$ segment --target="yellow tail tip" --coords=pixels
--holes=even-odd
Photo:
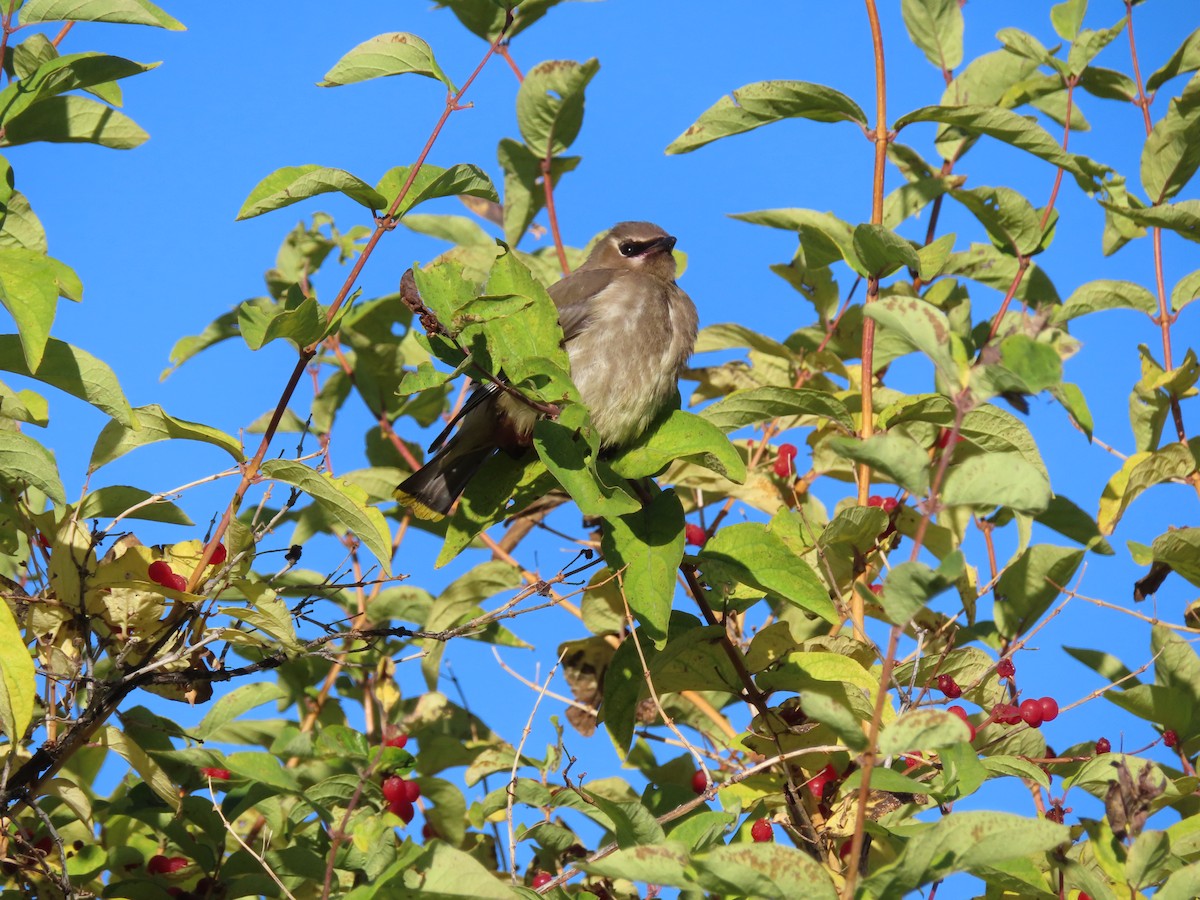
[[[398,487],[394,490],[393,495],[400,504],[408,508],[411,513],[419,519],[431,521],[438,521],[445,518],[444,514],[432,508],[411,494]]]

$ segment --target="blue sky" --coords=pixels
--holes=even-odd
[[[313,163],[347,169],[372,184],[386,169],[413,161],[441,110],[445,90],[435,81],[408,76],[327,90],[314,85],[345,51],[379,32],[408,30],[428,40],[449,77],[461,83],[486,47],[450,15],[423,2],[331,4],[260,2],[238,6],[165,3],[189,27],[185,33],[102,25],[76,26],[62,51],[99,50],[164,65],[124,83],[126,111],[152,135],[135,151],[40,145],[6,149],[18,183],[48,230],[51,254],[73,266],[86,286],[83,304],[61,303],[54,333],[111,363],[133,404],[159,403],[173,414],[236,432],[273,407],[295,357],[282,342],[256,353],[229,341],[160,381],[171,346],[244,299],[265,293],[262,279],[284,235],[300,217],[328,210],[342,229],[371,222],[357,205],[328,196],[242,223],[233,218],[252,186],[277,167]],[[829,83],[873,111],[874,80],[865,13],[858,3],[609,2],[567,2],[513,42],[512,55],[525,70],[545,59],[600,59],[575,152],[584,160],[555,194],[565,241],[579,246],[618,219],[650,219],[676,234],[690,264],[681,284],[697,302],[703,325],[734,320],[779,338],[811,322],[810,308],[766,267],[791,258],[794,237],[732,220],[729,213],[790,205],[832,211],[853,223],[869,219],[872,147],[855,127],[790,120],[677,157],[663,155],[665,146],[723,94],[750,82],[787,78]],[[1088,397],[1100,439],[1125,452],[1131,447],[1126,397],[1139,372],[1137,342],[1162,355],[1155,326],[1137,313],[1102,313],[1071,323],[1085,348],[1066,368]],[[1022,682],[1036,694],[1039,681],[1065,705],[1101,685],[1097,678],[1061,652],[1060,643],[1100,647],[1137,666],[1149,658],[1147,627],[1077,601],[1047,628],[1021,660]],[[1062,221],[1045,265],[1062,296],[1095,277],[1152,283],[1149,243],[1138,242],[1109,259],[1098,252],[1102,212],[1066,178],[1059,200]],[[514,77],[496,58],[469,93],[474,108],[454,114],[429,159],[437,165],[474,162],[502,182],[494,151],[500,137],[516,136]],[[1199,524],[1195,496],[1181,487],[1159,487],[1135,503],[1116,533],[1114,558],[1090,556],[1081,591],[1126,606],[1139,570],[1128,561],[1124,540],[1149,541],[1169,525]],[[1094,514],[1101,486],[1120,463],[1071,429],[1057,405],[1039,397],[1029,420],[1051,470],[1054,487]],[[882,10],[889,81],[889,117],[939,101],[943,79],[907,39],[894,2]],[[1114,166],[1136,182],[1143,124],[1136,108],[1080,96],[1093,132],[1073,134],[1071,148]],[[158,446],[140,450],[100,472],[98,481],[162,490],[225,465],[212,449]],[[973,187],[1005,183],[1044,204],[1055,174],[1047,165],[984,140],[959,167]],[[77,495],[101,416],[66,397],[52,396],[48,435],[70,495]],[[1053,46],[1047,2],[1000,3],[977,0],[966,5],[966,59],[996,48],[999,27],[1019,26]],[[1135,8],[1144,75],[1158,67],[1200,20],[1195,0],[1153,0]],[[446,249],[441,243],[398,229],[385,239],[361,280],[366,297],[394,291],[404,268]],[[516,630],[538,649],[505,656],[526,674],[552,664],[558,639],[582,635],[575,620],[557,612],[517,620]],[[1118,745],[1116,709],[1096,700],[1046,727],[1051,743],[1064,745],[1106,734]],[[489,654],[456,645],[449,654],[468,694],[482,701],[499,676]],[[432,543],[409,539],[395,568],[434,588],[452,574],[427,572]],[[334,462],[342,471],[362,464],[358,448],[369,421],[350,417],[335,440]],[[1196,247],[1165,238],[1167,287],[1200,264]],[[184,504],[201,527],[227,501],[231,483],[191,494]],[[1177,621],[1197,590],[1171,577],[1156,598],[1165,618]],[[960,247],[983,237],[979,228],[947,205],[939,232],[958,232]],[[531,543],[523,558],[552,572],[563,558],[558,545]],[[1175,359],[1200,335],[1193,307],[1175,327]],[[1122,15],[1122,3],[1094,3],[1085,24],[1105,28]],[[1128,71],[1129,46],[1123,37],[1103,51],[1098,64]],[[902,136],[932,158],[932,126],[914,126]],[[510,724],[523,721],[534,698],[514,687]],[[994,310],[1000,296],[975,286],[975,309]],[[1128,742],[1137,747],[1153,737],[1147,726],[1135,726]],[[927,371],[915,366],[902,377],[926,390]],[[333,552],[304,558],[314,568],[335,564]],[[327,301],[338,284],[330,273],[317,286]],[[607,746],[594,748],[598,765],[613,765]],[[419,689],[416,668],[402,676],[408,690]],[[156,541],[193,537],[181,530],[157,535]],[[435,211],[463,213],[454,200]],[[924,233],[923,216],[905,232]],[[1179,199],[1198,197],[1194,184]]]

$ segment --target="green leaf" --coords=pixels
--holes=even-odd
[[[392,32],[379,35],[356,46],[342,57],[326,74],[318,86],[330,87],[359,82],[381,77],[410,73],[426,76],[440,81],[453,93],[456,89],[435,60],[432,50],[426,42],[415,35],[402,32]]]
[[[911,438],[901,433],[889,434],[875,434],[866,440],[844,437],[834,437],[827,442],[827,446],[838,455],[869,466],[916,496],[924,496],[929,488],[929,458],[924,448]]]
[[[549,471],[570,495],[584,516],[613,517],[628,514],[640,509],[638,502],[618,486],[604,484],[595,469],[595,459],[585,441],[571,428],[559,422],[543,419],[535,422],[533,436],[535,449]]]
[[[745,348],[784,360],[791,361],[793,354],[786,346],[771,338],[734,323],[718,323],[701,329],[697,338],[695,353],[738,348]]]
[[[498,202],[498,195],[488,175],[476,165],[458,164],[446,169],[425,163],[417,173],[403,201],[395,213],[398,218],[421,203],[438,197],[472,196]],[[411,166],[399,166],[388,171],[380,180],[375,189],[384,202],[377,209],[387,209],[410,176]]]
[[[100,488],[88,493],[78,507],[79,519],[113,518],[154,497],[152,493],[136,487],[121,485],[113,485]],[[195,524],[178,505],[160,498],[135,510],[126,517],[140,520],[187,526]]]
[[[249,751],[230,753],[225,758],[225,766],[234,774],[250,782],[290,793],[301,793],[300,784],[291,771],[283,766],[280,760],[270,753]]]
[[[20,491],[29,486],[36,488],[58,505],[65,505],[65,492],[60,479],[53,453],[34,439],[20,432],[0,429],[0,478]]]
[[[237,464],[245,461],[241,445],[236,438],[210,426],[175,418],[167,413],[157,404],[132,409],[129,427],[115,421],[106,424],[98,437],[89,462],[89,474],[136,448],[160,441],[171,439],[203,442],[224,450]]]
[[[810,565],[802,559],[768,526],[760,523],[740,523],[720,529],[699,553],[700,567],[709,583],[736,582],[778,597],[832,622],[838,621],[838,615],[825,588]]]
[[[916,271],[921,266],[917,252],[910,242],[881,225],[867,223],[856,226],[853,233],[853,245],[856,259],[860,261],[863,269],[860,274],[882,278],[903,267]]]
[[[1014,282],[1019,264],[1017,259],[996,249],[992,244],[971,244],[969,251],[952,253],[942,273],[947,275],[958,274],[1005,293]],[[1042,269],[1035,263],[1030,263],[1023,278],[1019,282],[1015,298],[1035,307],[1059,302],[1059,296],[1053,284]]]
[[[10,122],[5,129],[4,142],[8,145],[18,145],[39,141],[55,143],[91,143],[113,149],[132,149],[143,143],[150,137],[137,123],[120,111],[90,99],[72,95],[46,98]]]
[[[731,392],[702,410],[698,415],[726,432],[776,418],[810,417],[818,421],[833,421],[849,432],[855,429],[853,420],[844,403],[829,393],[811,389],[765,386]]]
[[[1121,72],[1090,65],[1083,73],[1078,82],[1079,86],[1095,97],[1127,102],[1134,100],[1137,95],[1137,89],[1133,79]]]
[[[33,212],[26,197],[18,191],[13,190],[7,198],[0,197],[0,248],[23,248],[43,255],[47,254],[47,243],[45,231],[39,219]],[[8,187],[4,177],[5,165],[0,161],[0,194]]]
[[[770,843],[738,843],[719,847],[708,853],[694,855],[689,862],[701,887],[717,896],[731,897],[738,896],[761,898],[769,900],[796,900],[798,886],[802,886],[803,900],[836,900],[837,893],[826,869],[809,855],[793,847]]]
[[[103,744],[126,760],[134,771],[172,810],[179,811],[181,807],[180,792],[160,765],[136,742],[117,728],[110,725],[103,729]]]
[[[491,0],[437,0],[436,8],[450,8],[462,24],[473,33],[489,43],[498,38],[503,30],[506,38],[511,39],[542,18],[549,10],[564,0],[524,0],[518,3],[499,4]],[[513,22],[505,32],[507,6],[512,8]]]
[[[921,108],[903,116],[895,123],[894,129],[898,131],[908,125],[918,122],[936,122],[956,127],[969,133],[987,135],[1034,155],[1083,178],[1091,177],[1078,158],[1065,152],[1054,138],[1032,119],[1024,117],[1007,109],[988,106],[964,105],[960,106],[933,106]]]
[[[935,597],[949,588],[962,575],[963,563],[961,552],[956,551],[946,556],[936,571],[921,562],[908,561],[893,567],[884,580],[881,602],[888,617],[894,624],[905,626]]]
[[[586,86],[600,68],[599,60],[593,58],[582,64],[574,61],[552,60],[541,63],[528,71],[517,93],[517,120],[522,136],[531,152],[540,158],[559,155],[575,141],[582,124]]]
[[[788,118],[802,118],[823,122],[849,121],[867,127],[867,117],[858,105],[847,96],[827,86],[799,81],[767,81],[747,85],[722,98],[705,112],[682,134],[666,148],[668,154],[686,153],[726,136],[743,133],[773,122]]]
[[[26,25],[40,22],[69,21],[103,22],[152,26],[175,31],[185,30],[184,25],[147,0],[28,0],[20,9],[21,22]]]
[[[1125,30],[1125,19],[1123,16],[1118,22],[1106,29],[1098,30],[1082,29],[1072,41],[1067,62],[1067,72],[1069,76],[1079,76],[1090,64],[1100,51],[1119,36]]]
[[[1168,565],[1179,575],[1195,586],[1200,586],[1200,528],[1192,527],[1181,527],[1172,529],[1158,536],[1152,543],[1151,548],[1153,561]]]
[[[34,72],[16,82],[12,82],[0,92],[0,124],[7,125],[36,103],[46,98],[74,90],[111,82],[153,69],[157,64],[141,64],[122,58],[95,53],[78,53],[49,59],[38,66]]]
[[[1168,81],[1180,74],[1194,71],[1200,68],[1200,28],[1187,36],[1165,64],[1149,76],[1144,89],[1151,94]]]
[[[257,350],[275,339],[286,339],[299,349],[319,341],[326,331],[327,319],[316,298],[299,296],[299,291],[294,291],[285,304],[261,304],[248,300],[238,308],[238,331],[250,349]]]
[[[307,164],[305,165],[279,168],[259,182],[250,193],[236,216],[238,220],[247,219],[321,194],[333,192],[341,193],[371,210],[386,209],[388,201],[367,183],[343,170]]]
[[[1141,183],[1152,203],[1157,204],[1176,196],[1200,167],[1200,77],[1192,79],[1180,97],[1170,99],[1166,114],[1155,125],[1145,142],[1141,157]]]
[[[1141,493],[1152,486],[1176,479],[1185,479],[1197,470],[1197,462],[1193,452],[1187,445],[1172,443],[1156,451],[1144,451],[1130,455],[1109,481],[1102,493],[1097,520],[1102,534],[1111,534],[1131,502]]]
[[[497,149],[498,160],[505,174],[505,186],[503,199],[505,240],[510,246],[516,247],[537,214],[545,206],[545,189],[541,182],[543,159],[523,144],[509,138],[502,138]],[[581,161],[580,157],[556,156],[551,163],[551,186],[556,187],[561,176],[566,172],[574,170]]]
[[[602,538],[602,551],[609,568],[616,572],[622,570],[621,582],[630,606],[650,638],[660,647],[666,640],[677,571],[684,549],[684,520],[682,506],[674,491],[668,490],[653,497],[647,505],[637,512],[606,520]]]
[[[1171,294],[1171,305],[1173,311],[1178,312],[1185,306],[1197,299],[1200,299],[1200,269],[1184,277],[1177,282]]]
[[[1051,21],[1055,31],[1062,40],[1069,42],[1073,41],[1081,28],[1083,19],[1088,5],[1088,0],[1065,0],[1052,7],[1050,13]]]
[[[982,187],[969,190],[959,189],[951,192],[952,197],[966,207],[985,228],[995,247],[1003,252],[1021,256],[1029,256],[1037,251],[1042,240],[1043,233],[1038,211],[1019,192],[1003,187]]]
[[[58,388],[89,403],[128,427],[136,427],[132,411],[113,372],[107,365],[84,351],[53,338],[48,339],[41,364],[33,371],[26,364],[17,335],[0,335],[0,370],[6,370],[29,377]]]
[[[1113,555],[1114,551],[1109,543],[1104,539],[1096,522],[1081,508],[1064,496],[1058,495],[1052,497],[1046,509],[1034,518],[1037,522],[1101,555]]]
[[[961,380],[958,366],[950,352],[952,328],[945,314],[931,304],[918,298],[898,296],[882,298],[866,307],[864,315],[875,320],[884,328],[893,332],[914,349],[929,357],[943,377],[951,384],[957,384]]]
[[[274,682],[259,682],[240,686],[221,697],[206,714],[195,730],[195,736],[200,740],[208,740],[227,724],[237,719],[245,713],[265,703],[283,699],[286,695],[282,687]]]
[[[967,725],[958,716],[940,709],[915,709],[904,713],[884,728],[879,737],[878,752],[885,757],[915,751],[930,751],[942,749],[969,740],[969,731]]]
[[[1188,240],[1200,243],[1200,200],[1187,200],[1174,203],[1167,203],[1147,208],[1140,208],[1103,201],[1099,201],[1105,209],[1141,227],[1167,229]]]
[[[1109,309],[1133,309],[1152,315],[1157,311],[1157,301],[1147,288],[1132,282],[1103,279],[1085,283],[1075,290],[1063,305],[1052,308],[1051,322],[1061,324],[1083,315]]]
[[[1200,895],[1200,863],[1193,863],[1171,873],[1154,894],[1155,900],[1190,900]]]
[[[263,463],[262,472],[265,477],[293,485],[312,497],[326,514],[352,532],[375,556],[385,574],[390,575],[392,550],[390,530],[381,512],[368,502],[364,491],[346,480],[336,478],[326,473],[319,473],[304,464],[290,460],[274,459]]]
[[[236,579],[231,586],[245,596],[248,605],[236,607],[220,607],[218,612],[255,628],[276,641],[289,653],[299,653],[302,649],[293,624],[291,612],[272,587],[262,582]]]
[[[989,453],[968,457],[952,465],[947,474],[941,497],[946,506],[1007,507],[1019,512],[1038,513],[1046,509],[1051,497],[1050,483],[1043,473],[1019,455],[1008,453]]]
[[[962,62],[963,18],[958,0],[902,0],[902,10],[905,26],[911,40],[934,66],[946,72],[953,70]]]
[[[1061,69],[1061,64],[1054,55],[1058,48],[1054,51],[1048,50],[1035,36],[1016,28],[1009,27],[1001,29],[996,36],[1009,52],[1021,56],[1035,63],[1039,66],[1049,66]]]
[[[8,739],[7,748],[8,753],[23,745],[26,731],[32,719],[37,689],[33,659],[26,646],[25,640],[7,603],[0,603],[0,727]]]
[[[858,258],[854,245],[854,232],[850,225],[832,214],[807,209],[785,208],[733,214],[731,218],[752,223],[799,233],[808,264],[812,266],[826,265],[843,258],[858,274],[865,274],[865,268]]]
[[[738,484],[745,482],[746,469],[744,460],[723,432],[704,417],[695,415],[682,410],[672,410],[669,415],[658,420],[633,444],[621,452],[612,462],[613,471],[629,479],[655,474],[672,461],[683,460],[701,466],[719,474]]]
[[[30,369],[37,369],[41,364],[56,311],[60,289],[58,264],[41,253],[21,248],[0,248],[0,301],[13,317],[20,335],[24,357]]]
[[[953,872],[978,871],[980,875],[1006,862],[1051,851],[1070,838],[1066,827],[1041,818],[1030,818],[990,810],[957,812],[911,835],[897,860],[871,873],[860,885],[866,896],[902,898],[923,885],[945,878]]]
[[[1045,544],[1037,544],[1026,549],[1002,574],[996,585],[993,611],[997,629],[1001,635],[1011,641],[1032,628],[1060,594],[1060,588],[1066,588],[1084,558],[1085,551]]]
[[[1017,453],[1048,481],[1049,475],[1036,443],[1028,428],[1019,418],[991,404],[984,404],[966,414],[960,433],[977,447],[989,453]]]

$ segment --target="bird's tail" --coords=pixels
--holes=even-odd
[[[459,441],[452,441],[421,468],[406,479],[393,491],[396,499],[420,519],[437,520],[449,514],[452,505],[484,462],[496,449],[494,445],[464,446]]]

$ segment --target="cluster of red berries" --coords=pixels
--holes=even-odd
[[[688,523],[685,528],[685,538],[686,544],[698,547],[703,547],[707,540],[707,535],[704,528],[696,524]]]
[[[407,824],[413,819],[415,813],[414,804],[420,796],[420,787],[415,781],[403,779],[395,774],[385,777],[381,785],[382,794],[388,805],[389,810]]]
[[[891,515],[895,510],[899,504],[896,498],[892,497],[885,498],[879,495],[871,495],[868,499],[867,503],[868,507],[880,507],[886,514]]]
[[[1172,730],[1165,730],[1162,737],[1164,745],[1168,748],[1175,748],[1178,744],[1178,736],[1176,731]]]
[[[773,842],[773,830],[772,825],[769,819],[764,817],[759,819],[754,822],[751,828],[751,836],[753,841],[757,843]]]
[[[148,565],[148,576],[151,581],[164,587],[183,592],[187,590],[187,579],[173,571],[169,563],[164,560],[155,560]],[[224,544],[218,544],[215,549],[209,562],[210,565],[220,565],[227,559],[227,550]]]
[[[1018,706],[1006,704],[998,704],[993,710],[991,719],[1002,724],[1015,725],[1023,722],[1032,728],[1038,728],[1045,722],[1051,721],[1057,717],[1059,710],[1057,702],[1052,697],[1044,697],[1037,699],[1026,699]]]
[[[958,699],[962,694],[962,690],[953,677],[948,674],[941,674],[937,676],[936,683],[938,689],[947,697],[951,699]]]
[[[797,447],[790,443],[783,443],[778,449],[777,456],[773,468],[776,475],[782,478],[788,477],[795,473],[794,460],[798,452]]]

